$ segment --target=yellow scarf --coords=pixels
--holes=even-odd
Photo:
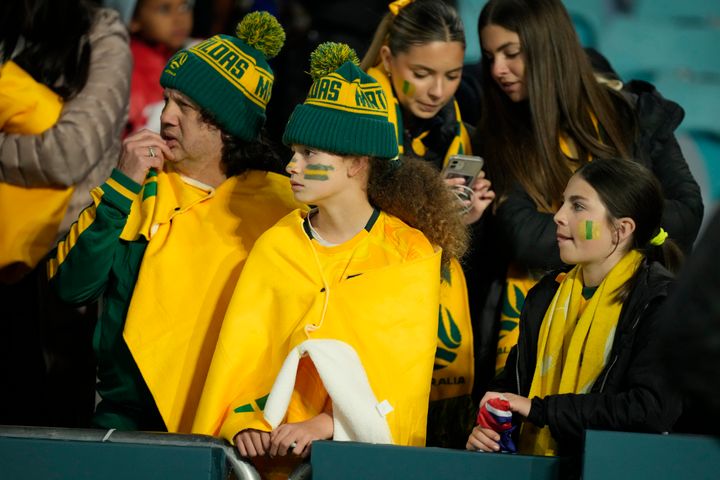
[[[142,236],[149,240],[135,287],[124,330],[124,338],[152,394],[170,432],[189,432],[226,309],[245,260],[256,239],[279,219],[297,207],[287,178],[277,174],[258,171],[252,171],[228,179],[215,189],[196,183],[175,173],[160,173],[149,177],[133,206],[121,239],[134,240]]]
[[[0,281],[11,282],[24,272],[34,268],[41,259],[52,247],[58,234],[58,229],[68,207],[74,188],[28,188],[2,183],[0,189]],[[51,127],[57,122],[63,107],[62,99],[43,84],[38,83],[26,72],[11,60],[0,67],[0,130],[6,133],[37,135]]]
[[[612,348],[616,328],[623,304],[613,300],[617,289],[633,276],[643,258],[642,253],[632,250],[623,257],[606,276],[581,313],[579,312],[584,303],[582,295],[582,268],[578,265],[567,274],[558,289],[544,317],[539,334],[536,366],[528,398],[569,393],[582,394],[588,393],[606,364]],[[540,429],[527,422],[522,427],[520,438],[520,452],[535,455],[555,455],[557,448],[548,426]]]
[[[437,349],[430,397],[433,401],[461,396],[471,392],[474,380],[474,366],[473,337],[467,292],[466,280],[460,263],[453,258],[450,268],[445,270],[442,275],[440,293],[440,309],[438,313],[438,332]],[[382,87],[386,97],[393,105],[388,108],[388,119],[395,127],[401,156],[404,152],[404,139],[402,123],[402,111],[386,73],[381,64],[368,70],[368,74],[375,78]],[[445,153],[444,164],[446,164],[450,156],[456,154],[471,154],[470,137],[461,120],[458,104],[453,100],[458,124],[456,135]],[[413,140],[413,149],[415,154],[422,157],[426,151],[422,140],[429,132],[425,132]]]
[[[323,249],[313,245],[303,228],[303,214],[296,211],[282,219],[259,240],[249,257],[230,303],[207,378],[193,432],[221,436],[231,441],[240,430],[251,428],[268,431],[272,428],[262,415],[267,397],[288,354],[304,341],[311,339],[332,339],[344,342],[357,352],[377,401],[386,400],[394,409],[385,416],[395,444],[424,446],[429,392],[437,329],[439,252],[434,252],[425,238],[400,236],[393,233],[409,227],[393,217],[385,216],[383,234],[399,239],[398,248],[415,253],[402,263],[350,271],[339,280],[325,279],[317,254]],[[306,420],[297,416],[302,409],[290,405],[289,412],[295,412],[295,421]],[[362,257],[364,239],[355,244]]]

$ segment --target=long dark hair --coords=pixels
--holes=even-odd
[[[560,0],[490,0],[481,11],[478,24],[479,34],[487,25],[496,25],[516,33],[519,38],[525,61],[525,83],[528,94],[528,102],[513,103],[500,89],[491,76],[492,61],[484,58],[482,64],[483,104],[478,134],[489,177],[501,201],[516,182],[530,195],[540,210],[552,212],[576,166],[586,163],[589,158],[629,158],[635,128],[630,107],[620,96],[596,81],[589,59],[580,44],[569,16]],[[560,135],[570,136],[577,148],[578,158],[575,165],[561,154],[559,144]],[[591,115],[595,116],[598,126],[594,125]]]
[[[442,1],[434,0],[418,0],[401,9],[396,16],[389,12],[384,16],[375,33],[372,42],[361,63],[361,68],[366,71],[380,62],[380,50],[383,45],[388,45],[393,55],[406,52],[413,46],[423,45],[436,41],[448,42],[455,41],[460,42],[465,46],[465,37],[462,21],[456,10],[451,6]]]
[[[88,77],[91,48],[86,36],[91,27],[96,10],[95,6],[88,0],[6,0],[0,3],[0,64],[12,59],[38,82],[48,86],[65,100],[71,99],[84,88]],[[21,52],[13,59],[13,54],[20,43],[24,42]]]
[[[260,132],[257,140],[247,141],[239,138],[226,131],[209,110],[199,107],[199,114],[202,121],[209,126],[220,131],[222,143],[221,164],[226,177],[236,176],[251,170],[261,170],[284,174],[284,165],[277,147],[272,144],[266,134],[264,127]]]
[[[461,259],[467,249],[469,240],[468,228],[463,223],[457,198],[453,195],[432,166],[426,162],[412,157],[402,157],[397,161],[371,158],[368,185],[368,199],[372,205],[399,218],[410,226],[421,231],[432,244],[440,246],[443,250],[442,256],[445,265],[453,258]]]
[[[682,252],[672,239],[668,238],[659,246],[651,244],[651,240],[660,233],[664,201],[660,184],[651,171],[634,161],[619,159],[597,159],[581,167],[575,174],[584,180],[597,192],[600,199],[608,211],[609,221],[612,226],[615,219],[626,217],[632,218],[635,223],[635,230],[632,235],[631,249],[637,250],[644,254],[648,262],[657,261],[676,274],[682,263],[683,257]],[[634,277],[618,289],[617,299],[622,302],[628,297],[638,278]]]

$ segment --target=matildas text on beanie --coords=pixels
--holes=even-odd
[[[265,111],[270,98],[274,75],[267,61],[279,52],[285,40],[285,32],[273,15],[266,12],[254,12],[245,16],[236,29],[237,37],[226,35],[216,35],[187,49],[180,50],[168,62],[160,78],[162,87],[176,89],[189,97],[201,107],[211,113],[221,126],[231,134],[243,140],[251,141],[256,139],[266,119]]]
[[[382,88],[378,82],[360,69],[357,55],[348,45],[338,43],[327,42],[320,45],[311,55],[310,73],[314,81],[305,102],[295,108],[286,127],[283,140],[286,145],[299,144],[338,154],[365,155],[380,158],[395,158],[399,154],[394,126],[388,120],[388,103]]]

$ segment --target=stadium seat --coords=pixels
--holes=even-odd
[[[713,132],[720,135],[720,122],[717,115],[720,111],[720,72],[716,74],[706,74],[701,72],[669,70],[663,69],[655,73],[653,81],[654,85],[663,96],[680,104],[685,110],[685,117],[679,129],[683,131],[702,131]]]
[[[708,73],[720,73],[720,57],[715,50],[720,41],[720,29],[687,27],[663,22],[643,21],[626,17],[618,17],[608,24],[598,39],[599,51],[606,56],[624,80],[634,79],[654,80],[654,76],[660,71],[688,69]]]
[[[601,431],[588,431],[586,435],[583,475],[583,480],[633,479],[674,480],[679,479],[708,480],[717,478],[720,471],[720,438],[686,435],[667,435]]]
[[[667,20],[684,23],[693,24],[702,24],[715,27],[720,29],[720,3],[716,0],[636,0],[633,15],[639,19],[652,20]]]

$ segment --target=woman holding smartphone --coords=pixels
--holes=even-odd
[[[425,0],[412,1],[401,0],[389,4],[389,11],[378,27],[372,43],[361,64],[361,68],[378,80],[389,107],[389,119],[395,128],[401,153],[423,159],[439,170],[446,168],[452,155],[471,155],[470,137],[454,96],[461,82],[465,47],[464,29],[458,13],[444,2]],[[438,345],[431,400],[429,419],[428,445],[461,447],[466,436],[464,420],[455,416],[464,406],[474,382],[475,362],[471,310],[475,305],[473,297],[469,299],[465,272],[471,280],[475,273],[466,267],[476,262],[465,259],[466,272],[455,258],[443,273],[441,288],[441,306],[439,314]],[[490,183],[481,171],[474,181],[463,189],[468,195],[459,207],[467,210],[463,220],[468,224],[476,224],[494,197]],[[463,178],[445,180],[451,186],[465,185]]]

